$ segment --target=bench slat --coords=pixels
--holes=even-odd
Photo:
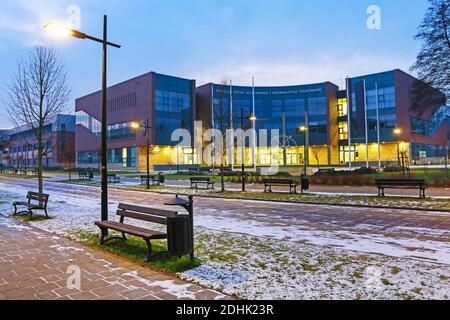
[[[99,221],[95,223],[97,226],[112,229],[116,231],[122,232],[136,236],[151,239],[163,239],[167,238],[167,234],[162,232],[146,229],[139,227],[112,221]]]
[[[158,216],[145,214],[131,211],[119,210],[118,209],[117,214],[118,216],[130,218],[149,222],[154,223],[167,225],[167,218],[162,216]]]
[[[120,203],[118,208],[121,210],[129,211],[133,211],[138,213],[154,215],[158,216],[167,217],[175,216],[179,213],[176,211],[172,211],[154,208],[143,207],[139,206],[124,204]]]

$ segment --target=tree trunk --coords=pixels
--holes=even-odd
[[[224,175],[224,170],[223,159],[222,157],[221,166],[221,192],[225,192],[225,188]]]
[[[42,174],[43,168],[43,127],[42,122],[39,123],[38,134],[38,184],[38,191],[39,193],[43,193],[43,176]]]

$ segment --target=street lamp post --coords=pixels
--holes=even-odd
[[[241,119],[242,143],[241,141],[242,147],[242,156],[241,154],[242,160],[241,158],[242,163],[241,172],[242,188],[242,192],[244,192],[246,191],[245,170],[245,144],[244,125],[245,127],[244,120],[244,110],[245,109],[241,108]]]
[[[399,128],[395,128],[393,132],[396,137],[397,141],[397,154],[398,166],[402,165],[401,164],[400,159],[400,143],[399,139],[402,132],[403,131]]]
[[[147,189],[150,189],[150,147],[151,149],[150,140],[150,131],[152,128],[150,125],[150,121],[147,117],[146,121],[140,124],[136,122],[132,122],[132,128],[135,129],[140,129],[141,131],[142,136],[146,136],[147,137],[146,144],[146,172],[147,174],[146,179],[146,183]]]
[[[307,169],[309,157],[309,131],[307,126],[302,126],[299,128],[299,132],[304,134],[305,148],[305,150],[304,155],[305,153],[304,160],[304,173],[307,174]]]
[[[255,114],[253,113],[252,113],[249,119],[251,121],[252,125],[252,160],[255,173],[256,172],[257,164],[256,144],[256,124],[257,118]]]
[[[54,31],[66,36],[71,36],[80,39],[85,39],[100,43],[102,44],[102,96],[101,119],[102,126],[101,139],[101,220],[104,221],[108,220],[108,194],[107,183],[108,185],[107,176],[107,47],[109,46],[117,48],[121,48],[121,45],[110,42],[107,41],[107,16],[104,14],[103,25],[103,39],[97,38],[78,31],[52,22],[46,24],[44,28]]]

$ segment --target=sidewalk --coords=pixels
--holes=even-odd
[[[59,237],[36,228],[24,225],[9,218],[0,217],[0,300],[54,300],[129,300],[133,299],[146,300],[196,300],[231,299],[218,292],[187,283],[169,275],[154,271],[105,252]],[[78,267],[80,271],[81,289],[70,289],[67,284]],[[77,282],[69,281],[69,284]]]

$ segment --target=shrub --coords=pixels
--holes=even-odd
[[[384,168],[383,172],[392,172],[394,173],[399,172],[403,172],[403,167],[399,166],[389,166]]]
[[[376,170],[372,168],[362,167],[353,171],[354,174],[376,174],[378,173],[377,170]]]

